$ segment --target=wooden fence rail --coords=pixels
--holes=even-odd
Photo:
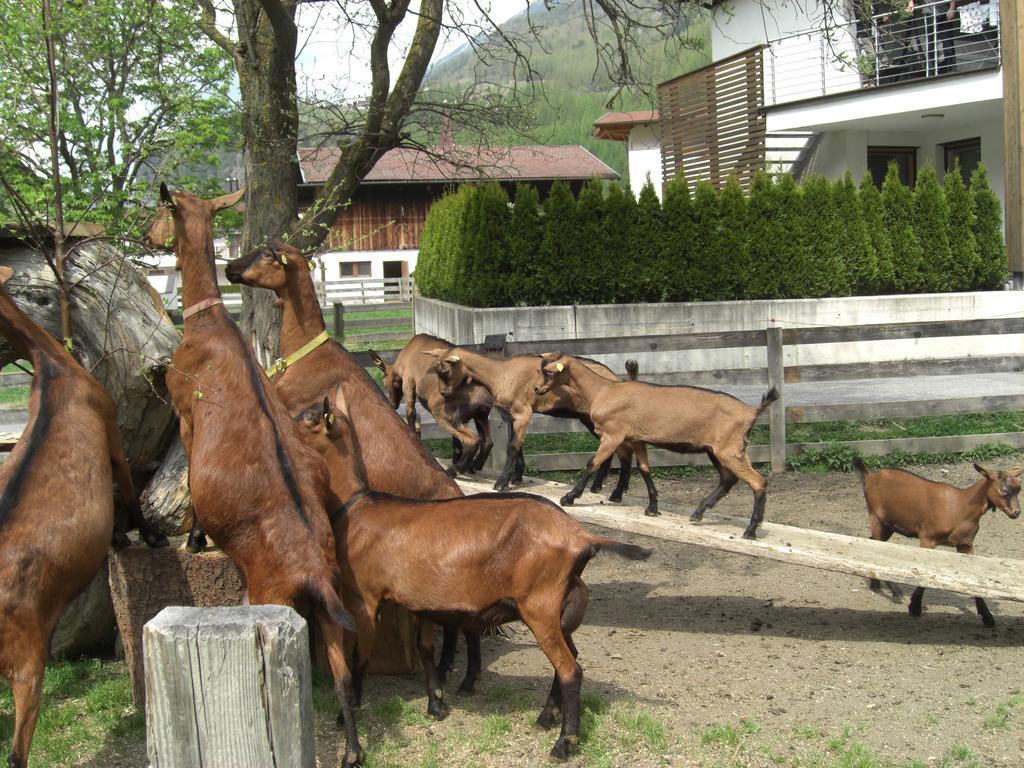
[[[829,445],[847,446],[869,456],[898,450],[910,452],[962,452],[986,443],[1002,443],[1024,448],[1024,431],[981,435],[889,439],[813,444],[786,444],[786,424],[886,418],[910,418],[915,416],[1024,410],[1024,394],[941,399],[807,405],[786,405],[786,384],[803,379],[810,366],[785,366],[785,347],[797,345],[851,343],[888,340],[1012,334],[1024,333],[1024,318],[991,319],[830,327],[788,328],[770,327],[762,331],[747,331],[506,342],[505,355],[537,353],[558,350],[567,354],[598,355],[765,346],[767,365],[760,373],[747,371],[747,382],[764,381],[777,389],[781,397],[759,419],[769,424],[770,440],[767,446],[750,446],[751,459],[756,462],[770,461],[773,471],[784,471],[787,457]],[[565,453],[561,454],[531,454],[529,461],[537,470],[578,469],[586,463],[590,453]],[[536,415],[529,428],[529,433],[585,432],[579,422]],[[654,450],[650,455],[654,466],[672,466],[707,463],[706,457]],[[997,366],[989,361],[984,369],[1023,370],[1024,350],[1010,349]],[[854,364],[861,375],[875,365],[899,376],[907,375],[909,362],[900,366],[887,362]],[[423,438],[445,437],[444,433],[432,425],[425,425]],[[719,375],[728,380],[728,372],[703,372],[703,382]],[[679,376],[683,381],[694,378],[693,371],[660,377]],[[954,367],[959,374],[969,369],[969,363]],[[503,436],[506,425],[496,421]],[[844,366],[820,366],[840,370]],[[466,347],[480,349],[482,344]]]

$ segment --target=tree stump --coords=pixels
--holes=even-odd
[[[162,768],[193,768],[198,765],[222,768],[314,768],[316,762],[313,733],[312,687],[306,623],[293,609],[279,606],[251,606],[232,608],[206,609],[174,607],[165,609],[144,627],[144,642],[147,685],[147,748],[151,766]]]

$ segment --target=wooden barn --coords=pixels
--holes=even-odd
[[[511,191],[516,184],[528,183],[537,187],[543,197],[556,178],[567,181],[575,192],[591,177],[615,181],[620,176],[582,146],[465,147],[452,145],[428,151],[401,148],[390,151],[380,158],[357,190],[350,204],[339,215],[324,255],[327,280],[358,277],[377,279],[406,277],[413,272],[427,212],[434,201],[455,185],[495,179]],[[300,207],[312,205],[341,152],[336,147],[299,148],[299,160],[302,177],[299,193]]]

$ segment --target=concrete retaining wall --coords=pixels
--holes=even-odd
[[[435,335],[458,344],[482,343],[487,334],[510,333],[510,340],[525,341],[749,330],[760,330],[769,326],[794,327],[844,326],[906,322],[951,321],[1024,316],[1024,291],[982,292],[765,301],[561,306],[476,309],[418,296],[415,303],[415,331]],[[784,365],[819,365],[901,360],[920,360],[1016,354],[1024,347],[1024,335],[1012,335],[880,341],[786,347]],[[621,370],[626,358],[636,358],[645,374],[693,371],[762,368],[766,366],[765,347],[671,352],[635,352],[596,356],[615,370]]]

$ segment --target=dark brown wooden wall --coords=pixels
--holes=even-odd
[[[691,185],[704,179],[720,189],[731,175],[735,175],[744,189],[748,189],[754,173],[765,166],[765,120],[759,111],[763,104],[763,80],[762,49],[757,47],[662,84],[658,88],[657,99],[661,117],[663,181],[667,185],[678,173],[683,173]]]

